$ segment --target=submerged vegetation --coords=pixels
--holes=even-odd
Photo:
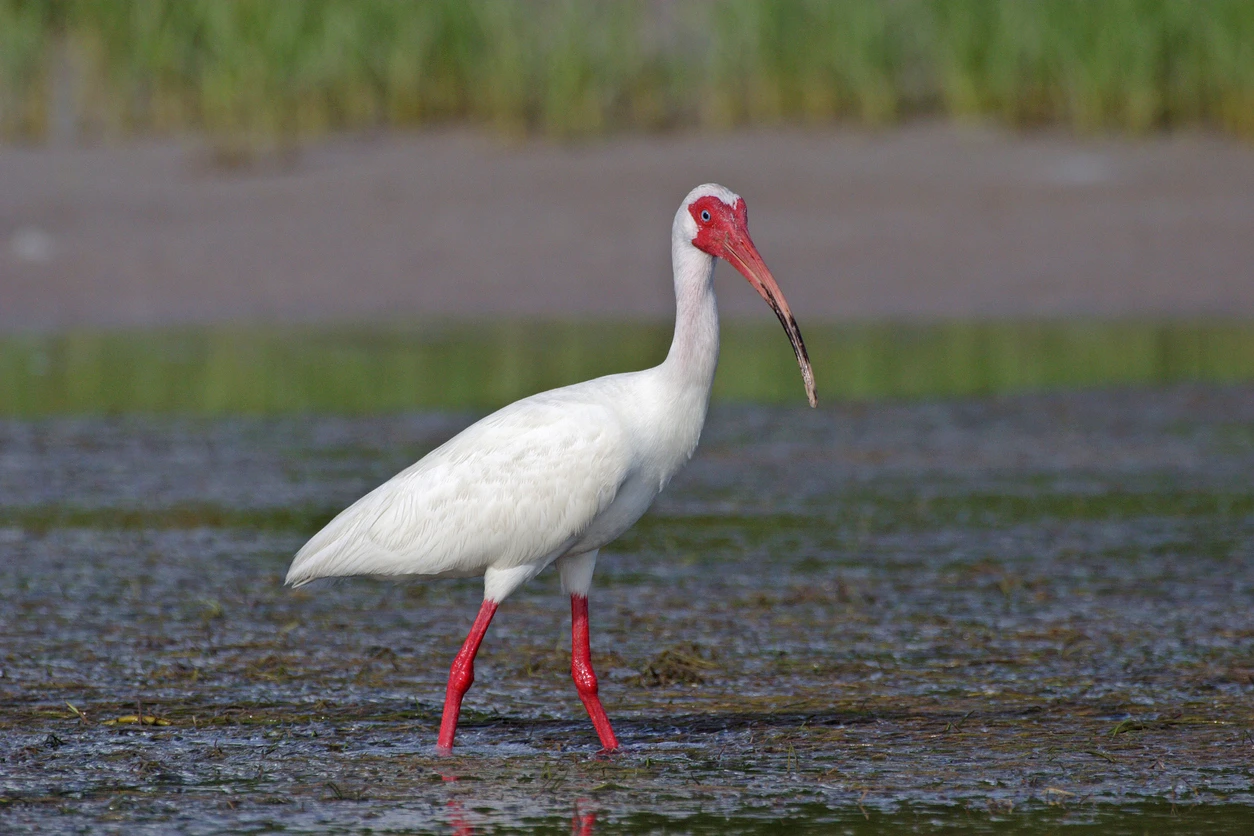
[[[0,0],[0,131],[20,137],[206,129],[224,143],[246,148],[331,130],[468,120],[511,132],[575,135],[629,129],[849,120],[876,125],[916,114],[993,117],[1015,125],[1061,122],[1080,130],[1119,129],[1135,131],[1198,123],[1254,136],[1254,5],[1244,0],[1153,0],[1021,2],[1017,0],[843,0],[839,2],[729,0],[689,3],[612,2],[584,3],[475,0],[405,3],[382,0],[311,0],[301,3],[193,0]]]
[[[161,331],[122,331],[11,335],[0,337],[0,416],[28,418],[54,414],[126,413],[269,414],[313,411],[348,414],[425,409],[489,409],[535,392],[599,375],[640,369],[661,361],[671,338],[670,324],[544,323],[485,323],[426,327],[225,327]],[[804,331],[823,400],[977,395],[1037,389],[1254,380],[1254,323],[1027,322],[823,325]],[[794,357],[773,322],[728,324],[723,330],[720,366],[713,391],[715,400],[805,403]]]

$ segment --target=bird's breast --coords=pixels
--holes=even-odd
[[[690,458],[699,438],[704,410],[697,416],[676,415],[673,409],[649,424],[649,431],[635,437],[635,464],[620,484],[613,501],[596,516],[570,551],[576,553],[602,548],[621,535],[641,518],[670,480]]]
[[[575,545],[570,549],[569,553],[581,553],[604,547],[617,538],[638,521],[648,509],[661,489],[658,480],[651,474],[635,471],[623,482],[610,505],[594,518]]]

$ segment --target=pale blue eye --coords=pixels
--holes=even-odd
[[[701,218],[703,222],[709,222],[711,218],[710,212],[707,210],[703,210],[701,214]]]

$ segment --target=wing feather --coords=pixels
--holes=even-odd
[[[581,402],[560,390],[520,401],[484,418],[342,511],[298,552],[286,576],[289,584],[300,585],[320,577],[355,575],[481,575],[488,567],[511,568],[558,556],[563,546],[568,547],[612,503],[621,484],[630,476],[631,463],[626,434],[615,412],[603,403]]]

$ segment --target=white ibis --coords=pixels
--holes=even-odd
[[[452,749],[462,699],[473,682],[473,660],[500,602],[554,562],[572,609],[572,678],[606,752],[619,746],[600,700],[589,647],[588,596],[598,551],[630,528],[694,452],[703,426],[719,351],[717,308],[713,286],[715,257],[724,258],[736,268],[772,307],[787,333],[800,366],[810,406],[817,404],[813,375],[802,338],[785,298],[749,236],[745,200],[720,185],[706,184],[689,193],[673,220],[672,247],[677,314],[673,342],[664,363],[647,370],[603,377],[524,398],[480,420],[340,513],[298,552],[287,574],[286,583],[298,586],[319,578],[352,575],[447,577],[484,576],[484,600],[468,636],[452,663],[437,746],[443,753]]]

